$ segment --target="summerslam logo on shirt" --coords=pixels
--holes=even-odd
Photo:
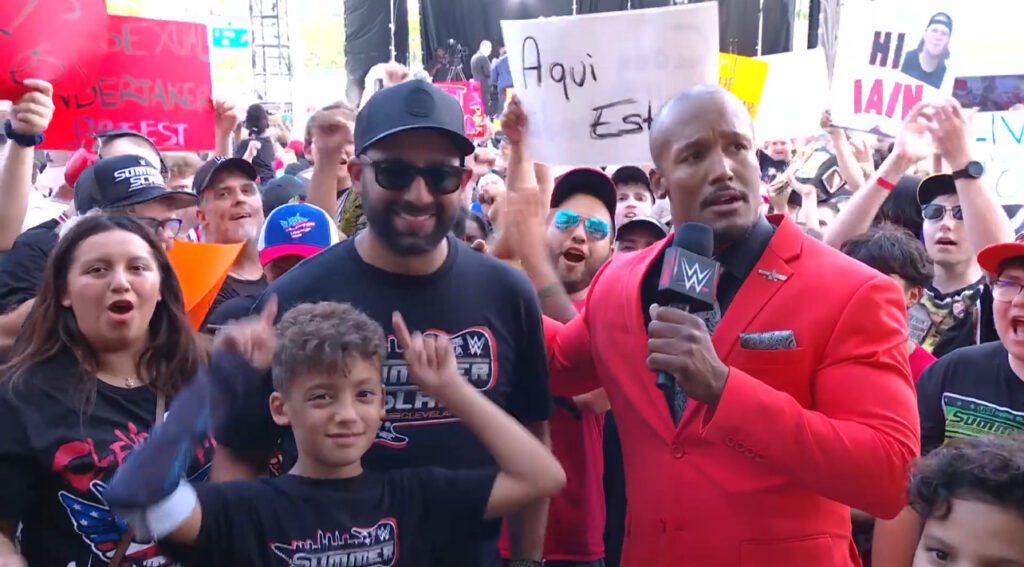
[[[1024,413],[1018,412],[986,402],[950,393],[944,393],[942,398],[945,417],[945,441],[958,438],[970,438],[993,435],[1006,436],[1024,430]]]
[[[289,567],[392,567],[397,560],[398,548],[397,521],[393,518],[385,518],[370,528],[353,528],[346,534],[317,532],[316,539],[294,541],[289,544],[275,543],[271,546],[275,554],[288,561]]]
[[[388,447],[399,448],[407,446],[409,439],[395,430],[404,426],[427,425],[459,421],[450,411],[431,397],[420,391],[411,379],[401,350],[394,336],[389,334],[387,358],[383,366],[383,381],[387,395],[385,420],[378,434],[377,443]],[[478,390],[484,392],[491,389],[497,382],[498,374],[496,343],[490,329],[480,326],[475,326],[450,336],[456,357],[458,370],[462,377]],[[439,332],[431,329],[427,334]]]

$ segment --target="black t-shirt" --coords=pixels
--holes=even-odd
[[[123,389],[92,379],[96,386],[95,402],[82,415],[80,397],[81,370],[77,361],[71,354],[62,354],[34,368],[18,381],[13,389],[0,384],[0,519],[22,522],[21,553],[32,566],[108,565],[126,526],[112,516],[103,498],[107,484],[121,463],[146,439],[154,421],[157,401],[155,392],[146,387]],[[121,565],[155,567],[170,565],[171,561],[161,558],[153,543],[134,541]],[[188,477],[197,482],[204,479],[214,449],[211,441],[197,450]]]
[[[1008,435],[1024,430],[1024,381],[1014,373],[1009,364],[1007,351],[1001,342],[992,342],[959,349],[941,358],[926,369],[917,383],[918,404],[921,423],[922,454],[926,454],[951,439],[995,435]]]
[[[211,310],[203,324],[205,330],[211,332],[216,332],[219,328],[227,325],[234,321],[248,317],[253,307],[259,299],[259,295],[246,295],[227,300],[220,304],[216,310]]]
[[[776,160],[759,148],[756,152],[758,158],[761,174],[761,180],[765,183],[771,183],[777,176],[785,171],[788,166],[788,160]]]
[[[288,474],[276,478],[203,485],[198,490],[202,511],[202,524],[196,545],[190,548],[163,543],[169,554],[191,566],[323,566],[400,567],[433,565],[430,559],[436,552],[481,521],[496,477],[493,471],[452,471],[436,468],[416,468],[380,474],[369,472],[352,479],[314,479]]]
[[[41,286],[42,277],[48,262],[49,257],[58,242],[58,230],[60,223],[55,219],[40,224],[25,231],[16,238],[10,251],[0,259],[0,313],[9,313],[25,302],[36,297]]]
[[[258,296],[267,288],[268,284],[264,276],[256,280],[247,280],[228,275],[225,280],[212,303],[202,326],[204,332],[211,323],[210,318],[217,311],[221,305],[230,300],[241,297],[248,296]]]
[[[261,136],[259,137],[251,137],[241,141],[236,146],[234,152],[234,157],[240,158],[244,156],[248,148],[249,142],[256,141],[261,144],[260,148],[256,153],[252,160],[252,164],[256,171],[262,184],[274,179],[276,175],[274,167],[275,155],[275,146],[276,142],[267,136]]]
[[[920,52],[917,48],[908,52],[899,71],[935,88],[941,88],[946,70],[945,61],[942,61],[934,70],[929,72],[924,70],[920,63]]]
[[[378,322],[387,334],[388,351],[382,372],[387,391],[386,416],[375,444],[364,457],[363,464],[368,470],[383,471],[428,466],[456,469],[494,467],[493,459],[472,433],[447,410],[412,384],[391,327],[391,312],[399,310],[412,330],[441,331],[451,336],[461,374],[491,400],[524,423],[544,421],[550,417],[552,406],[539,304],[531,284],[521,272],[489,256],[473,251],[464,242],[448,237],[449,255],[438,270],[422,277],[389,273],[362,261],[352,238],[304,261],[273,283],[266,292],[277,295],[280,315],[299,303],[330,301],[350,303]],[[267,398],[272,389],[268,375],[260,388],[255,388],[232,411],[217,432],[218,443],[242,453],[271,449],[280,442],[282,472],[290,469],[295,459],[294,440],[288,431],[275,426],[270,416]],[[482,535],[489,538],[497,534],[497,523],[489,523]],[[478,562],[462,557],[445,564],[470,566]]]

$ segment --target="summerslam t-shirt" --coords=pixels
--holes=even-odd
[[[1009,364],[1007,350],[999,341],[959,349],[937,361],[925,370],[917,384],[918,403],[921,422],[922,454],[928,453],[951,439],[976,437],[990,435],[1009,435],[1024,430],[1024,381],[1014,373]]]
[[[429,559],[437,548],[475,526],[482,520],[495,478],[495,471],[451,471],[435,468],[411,469],[380,474],[368,472],[352,479],[314,479],[288,474],[275,478],[202,485],[197,491],[202,510],[202,524],[196,545],[187,547],[162,543],[169,554],[189,566],[304,567],[312,566],[363,567],[402,567],[430,565]]]
[[[22,523],[20,542],[22,553],[29,565],[71,567],[104,566],[110,561],[127,526],[112,515],[104,499],[107,484],[119,466],[147,438],[154,421],[157,401],[155,392],[146,387],[128,389],[118,388],[94,379],[87,379],[96,386],[95,400],[81,414],[80,389],[81,377],[78,362],[72,355],[59,355],[27,373],[14,387],[0,386],[0,519]],[[134,540],[120,564],[124,567],[162,567],[174,564],[159,553],[153,542]],[[213,447],[211,441],[197,448],[188,477],[195,482],[203,480],[212,457]]]
[[[383,367],[383,382],[386,388],[386,415],[375,444],[362,459],[366,469],[382,472],[413,467],[435,466],[450,469],[494,467],[493,459],[473,434],[446,408],[414,386],[391,328],[392,311],[400,311],[411,329],[426,332],[443,332],[451,337],[461,376],[485,395],[523,423],[549,420],[552,408],[539,304],[531,284],[522,273],[487,255],[480,254],[453,237],[448,237],[449,254],[440,268],[430,275],[417,276],[393,274],[366,263],[357,253],[354,239],[347,240],[301,263],[272,284],[263,296],[277,295],[280,315],[300,303],[327,301],[350,303],[378,322],[385,330],[388,350]],[[274,426],[266,400],[273,387],[267,375],[261,387],[250,392],[251,398],[239,404],[224,421],[216,436],[219,443],[244,455],[279,446],[282,454],[276,473],[290,470],[296,458],[294,441],[289,431]],[[435,563],[471,567],[479,561],[457,556]],[[490,523],[481,535],[488,539],[497,538],[498,523]]]

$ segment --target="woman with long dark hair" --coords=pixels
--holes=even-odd
[[[202,358],[184,311],[182,293],[162,245],[150,230],[130,217],[99,215],[83,218],[61,238],[50,259],[36,303],[8,362],[0,371],[0,564],[18,564],[11,542],[20,523],[20,553],[30,565],[165,565],[150,542],[133,541],[124,523],[113,517],[103,498],[106,484],[119,466],[146,437],[166,404],[196,372]],[[212,459],[212,445],[197,448],[190,476]]]
[[[248,158],[256,169],[261,185],[275,179],[274,161],[276,154],[276,142],[268,133],[270,126],[270,118],[266,109],[258,103],[248,107],[244,124],[248,131],[249,137],[240,141],[234,149],[234,157]],[[250,144],[255,144],[255,148],[250,153]]]

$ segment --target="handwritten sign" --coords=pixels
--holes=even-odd
[[[914,105],[923,100],[932,100],[951,93],[957,64],[954,54],[967,43],[974,34],[985,33],[984,29],[971,29],[963,20],[967,5],[951,0],[918,0],[887,4],[884,12],[869,4],[850,4],[844,8],[834,79],[831,88],[831,106],[833,123],[838,126],[890,136],[896,136],[905,117]]]
[[[487,129],[486,118],[480,83],[475,81],[462,81],[458,82],[439,82],[433,84],[455,97],[459,101],[464,113],[464,126],[466,135],[471,138],[482,138],[486,135]]]
[[[768,63],[760,60],[733,54],[721,53],[719,57],[719,85],[731,92],[745,103],[752,117],[756,118],[768,71]]]
[[[529,142],[534,158],[554,165],[602,165],[612,163],[650,163],[648,132],[660,107],[675,94],[696,84],[718,84],[718,10],[713,2],[685,6],[534,20],[502,21],[502,27],[516,94],[521,98],[530,121]],[[644,30],[625,41],[616,40],[629,30]]]
[[[107,30],[107,15],[103,0],[5,0],[0,15],[0,60],[5,68],[0,69],[0,99],[16,100],[27,91],[21,84],[25,79],[32,78],[50,81],[57,90],[73,91],[85,85],[103,58],[103,43],[96,40]]]
[[[829,88],[825,55],[823,48],[765,56],[758,58],[769,66],[755,122],[755,133],[759,141],[776,140],[817,134],[821,132],[820,117],[829,104]]]
[[[208,150],[214,147],[214,113],[211,100],[211,79],[206,27],[201,24],[118,16],[109,16],[107,56],[87,87],[74,93],[56,93],[55,98],[55,115],[44,144],[47,149],[77,149],[95,133],[113,129],[131,129],[150,137],[161,150]]]
[[[1024,165],[1024,125],[1024,110],[976,113],[971,120],[971,135],[973,139],[973,155],[985,164],[986,169],[984,179],[985,187],[992,192],[1000,203],[1006,205],[1017,205],[1024,204]]]

